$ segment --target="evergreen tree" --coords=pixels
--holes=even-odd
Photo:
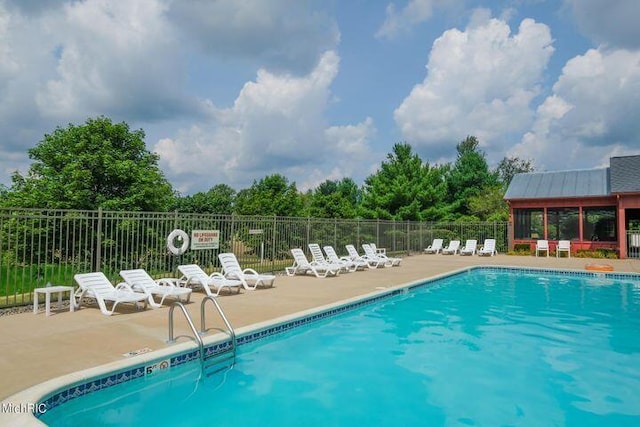
[[[441,167],[431,167],[414,154],[410,145],[405,143],[394,144],[392,153],[387,154],[387,161],[383,161],[379,170],[374,174],[366,178],[364,185],[361,212],[363,217],[371,218],[409,220],[431,219],[437,211],[446,194],[446,184],[443,179]]]
[[[447,181],[449,189],[449,202],[451,206],[451,211],[454,217],[466,216],[470,214],[469,203],[470,198],[482,194],[483,190],[497,185],[497,177],[495,173],[490,172],[484,153],[479,148],[479,141],[473,136],[468,136],[465,140],[459,143],[456,147],[458,153],[456,161],[452,167],[447,177]]]

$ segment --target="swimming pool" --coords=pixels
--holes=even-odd
[[[375,304],[359,304],[357,309],[318,316],[318,320],[239,346],[236,366],[198,382],[199,364],[186,362],[175,368],[88,393],[51,408],[39,419],[53,426],[92,425],[307,425],[568,425],[640,425],[640,284],[629,275],[600,275],[500,268],[474,268],[380,300]]]

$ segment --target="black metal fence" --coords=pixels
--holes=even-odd
[[[73,285],[73,275],[80,272],[102,271],[115,283],[119,281],[119,271],[124,269],[143,268],[155,277],[176,275],[176,267],[181,264],[197,263],[210,272],[218,268],[217,253],[230,251],[235,253],[243,267],[251,267],[259,271],[281,271],[292,263],[289,250],[298,246],[306,251],[309,242],[333,246],[339,254],[346,254],[345,245],[372,242],[393,254],[420,252],[436,238],[451,240],[477,239],[480,244],[486,238],[496,238],[499,251],[507,251],[507,222],[451,223],[342,219],[296,218],[291,217],[191,214],[175,212],[133,212],[19,209],[0,209],[0,306],[22,305],[32,302],[32,290],[50,283],[58,285]],[[183,254],[175,255],[168,250],[168,236],[175,229],[183,230],[192,238],[197,230],[213,232],[219,239],[204,245],[203,249],[187,249]]]

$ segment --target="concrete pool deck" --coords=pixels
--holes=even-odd
[[[30,312],[0,317],[0,376],[0,400],[27,388],[53,378],[111,362],[125,359],[123,354],[140,349],[162,350],[176,344],[167,344],[168,330],[168,307],[136,311],[126,306],[119,308],[113,316],[104,316],[95,305],[73,312],[56,310],[48,318],[42,311],[37,315]],[[498,255],[493,257],[428,255],[405,256],[400,267],[389,268],[342,274],[338,277],[321,279],[310,276],[277,276],[275,287],[253,291],[244,290],[239,294],[221,295],[218,300],[234,329],[374,292],[382,287],[398,286],[474,265],[495,265],[584,270],[585,265],[591,262],[613,265],[615,272],[640,273],[640,260],[597,260],[581,258],[566,258]],[[187,308],[198,328],[200,324],[200,302],[205,294],[201,292],[194,292]],[[186,323],[181,313],[175,313],[175,335],[189,335]],[[209,325],[221,325],[209,310]],[[182,337],[177,343],[189,341]]]

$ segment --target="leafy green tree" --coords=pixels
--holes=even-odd
[[[469,199],[480,194],[487,188],[497,185],[497,178],[496,174],[491,172],[486,161],[485,154],[479,148],[479,141],[473,136],[468,136],[465,140],[459,143],[456,147],[458,152],[456,161],[453,165],[447,177],[447,181],[449,189],[449,202],[451,205],[451,212],[456,216],[465,216],[470,214],[469,204]]]
[[[504,188],[500,185],[496,185],[485,188],[480,194],[470,197],[468,201],[469,212],[471,216],[468,220],[493,221],[507,221],[509,217],[509,209],[508,205],[504,199]]]
[[[309,197],[308,216],[319,218],[355,218],[357,215],[356,211],[360,198],[361,192],[356,183],[350,178],[344,178],[339,181],[328,180],[322,183],[310,193]]]
[[[417,154],[413,153],[410,145],[405,143],[399,143],[394,145],[392,153],[387,154],[387,160],[383,161],[379,170],[365,179],[361,208],[362,216],[372,218],[406,220],[414,220],[433,219],[446,195],[446,184],[443,178],[443,169],[439,167],[432,167],[427,163],[423,163]]]
[[[12,176],[12,186],[5,200],[5,206],[96,210],[100,208],[108,210],[165,211],[174,197],[173,189],[158,166],[158,155],[147,150],[144,141],[145,133],[141,130],[131,131],[126,123],[114,124],[105,116],[92,119],[88,119],[84,125],[78,126],[71,124],[66,128],[59,127],[51,134],[47,134],[39,144],[28,151],[30,159],[34,160],[25,176],[17,172]]]
[[[264,178],[257,182],[255,181],[250,188],[239,191],[236,197],[234,212],[241,215],[266,215],[289,216],[299,216],[302,211],[303,203],[302,198],[297,189],[295,183],[290,184],[284,176],[278,174],[274,174]]]
[[[236,194],[235,190],[225,184],[218,184],[210,189],[206,192],[198,192],[191,195],[176,198],[175,203],[171,206],[171,210],[177,210],[182,212],[195,213],[226,214],[231,214],[233,211],[234,199]]]
[[[533,172],[535,169],[531,160],[520,159],[519,157],[504,157],[499,163],[496,169],[496,172],[500,181],[503,185],[505,189],[508,187],[514,175],[518,173],[526,173]]]

